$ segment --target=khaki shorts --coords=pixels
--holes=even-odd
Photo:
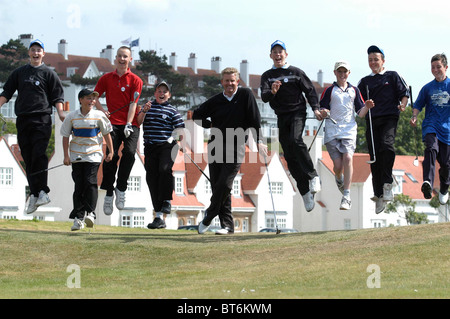
[[[331,159],[335,159],[336,158],[341,157],[341,155],[347,153],[352,156],[353,156],[354,152],[355,152],[356,144],[354,140],[350,139],[333,139],[325,144],[328,152],[329,152]]]

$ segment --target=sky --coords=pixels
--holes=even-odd
[[[449,18],[450,0],[437,0],[432,2],[413,0],[381,0],[373,1],[351,0],[278,0],[230,0],[222,1],[200,0],[36,0],[0,0],[0,45],[11,39],[17,39],[20,34],[30,34],[44,42],[46,52],[57,52],[57,45],[62,38],[68,42],[69,54],[98,57],[102,49],[109,45],[117,49],[123,40],[130,38],[140,40],[140,46],[133,48],[135,60],[139,50],[153,50],[168,57],[172,52],[176,53],[178,66],[187,66],[190,52],[196,54],[198,68],[211,69],[211,57],[222,57],[221,68],[230,66],[238,68],[242,60],[248,60],[250,74],[261,74],[273,65],[269,56],[271,43],[278,39],[287,43],[288,63],[303,69],[311,80],[316,81],[319,69],[323,72],[324,82],[331,83],[336,80],[333,71],[334,63],[339,60],[347,60],[352,70],[348,81],[356,86],[360,79],[370,73],[367,61],[367,47],[375,44],[384,50],[386,57],[385,69],[397,71],[412,88],[414,99],[425,84],[433,80],[430,64],[431,57],[437,53],[447,53],[450,59]]]

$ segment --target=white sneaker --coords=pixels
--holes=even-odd
[[[313,210],[315,205],[314,196],[311,191],[302,196],[304,203],[306,211],[309,212]]]
[[[111,215],[113,212],[113,202],[114,196],[105,196],[103,208],[105,215]]]
[[[200,224],[198,226],[198,232],[199,234],[203,234],[209,229],[210,225],[207,226],[202,223],[204,222],[200,222]]]
[[[31,195],[29,199],[29,202],[26,211],[27,214],[31,214],[37,210],[38,206],[36,206],[36,203],[38,198],[33,195]]]
[[[92,228],[94,226],[95,220],[95,213],[91,212],[92,213],[88,213],[85,217],[84,221],[86,225],[86,227]]]
[[[81,220],[75,217],[74,222],[71,228],[72,231],[80,230],[84,228],[84,222]]]
[[[447,191],[446,194],[441,194],[441,192],[439,192],[439,201],[441,205],[446,205],[448,201],[449,197],[449,193]]]
[[[41,190],[39,194],[38,198],[36,202],[36,206],[46,205],[46,204],[50,203],[50,199],[48,195],[45,191]]]
[[[309,185],[310,191],[313,195],[314,194],[320,191],[321,191],[321,181],[319,177],[320,176],[315,176],[314,178],[309,181]]]
[[[341,200],[340,209],[341,210],[349,210],[351,207],[351,201],[350,197],[343,196]]]
[[[392,190],[392,184],[386,183],[383,186],[383,200],[386,201],[391,201],[395,198],[394,197]]]
[[[341,179],[335,178],[335,181],[337,186],[339,190],[343,195],[344,192],[344,182],[343,178]]]
[[[385,207],[386,204],[384,199],[383,196],[380,196],[376,202],[376,214],[378,214],[384,211]]]
[[[115,192],[116,197],[115,204],[117,208],[117,209],[121,210],[124,208],[125,204],[125,192],[123,192],[115,188],[114,192]]]

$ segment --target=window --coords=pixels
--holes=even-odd
[[[344,229],[346,230],[350,230],[351,228],[351,220],[349,219],[344,219]]]
[[[274,228],[276,227],[275,222],[275,221],[273,214],[270,218],[270,216],[266,216],[266,227]],[[286,218],[284,217],[278,217],[277,215],[277,224],[278,228],[286,228]]]
[[[133,215],[133,227],[136,228],[144,228],[144,216],[142,215]]]
[[[205,194],[212,194],[211,184],[210,183],[206,178],[205,180]]]
[[[418,182],[411,173],[406,173],[406,176],[414,183],[418,183]]]
[[[13,177],[13,169],[11,168],[1,167],[0,170],[0,186],[11,187],[12,187]]]
[[[273,194],[283,194],[283,183],[281,182],[271,182],[270,185],[271,185],[271,189]]]
[[[238,197],[240,197],[240,181],[235,179],[233,182],[233,187],[232,192],[233,196]]]
[[[178,195],[183,195],[183,177],[178,177],[180,176],[176,177],[175,178],[175,193]]]
[[[386,227],[386,220],[373,220],[371,221],[372,225],[373,228],[377,228]]]
[[[136,192],[140,192],[141,190],[141,177],[139,176],[130,176],[127,182],[127,191]]]
[[[393,177],[394,179],[392,184],[393,188],[392,187],[393,194],[401,194],[402,192],[403,176],[401,175],[394,174]]]
[[[121,226],[124,227],[131,227],[131,216],[129,216],[123,215],[122,218]]]

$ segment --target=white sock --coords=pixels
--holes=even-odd
[[[156,217],[162,219],[163,219],[164,215],[162,212],[156,212]]]
[[[350,197],[350,189],[345,189],[343,193],[343,196],[348,197]]]

